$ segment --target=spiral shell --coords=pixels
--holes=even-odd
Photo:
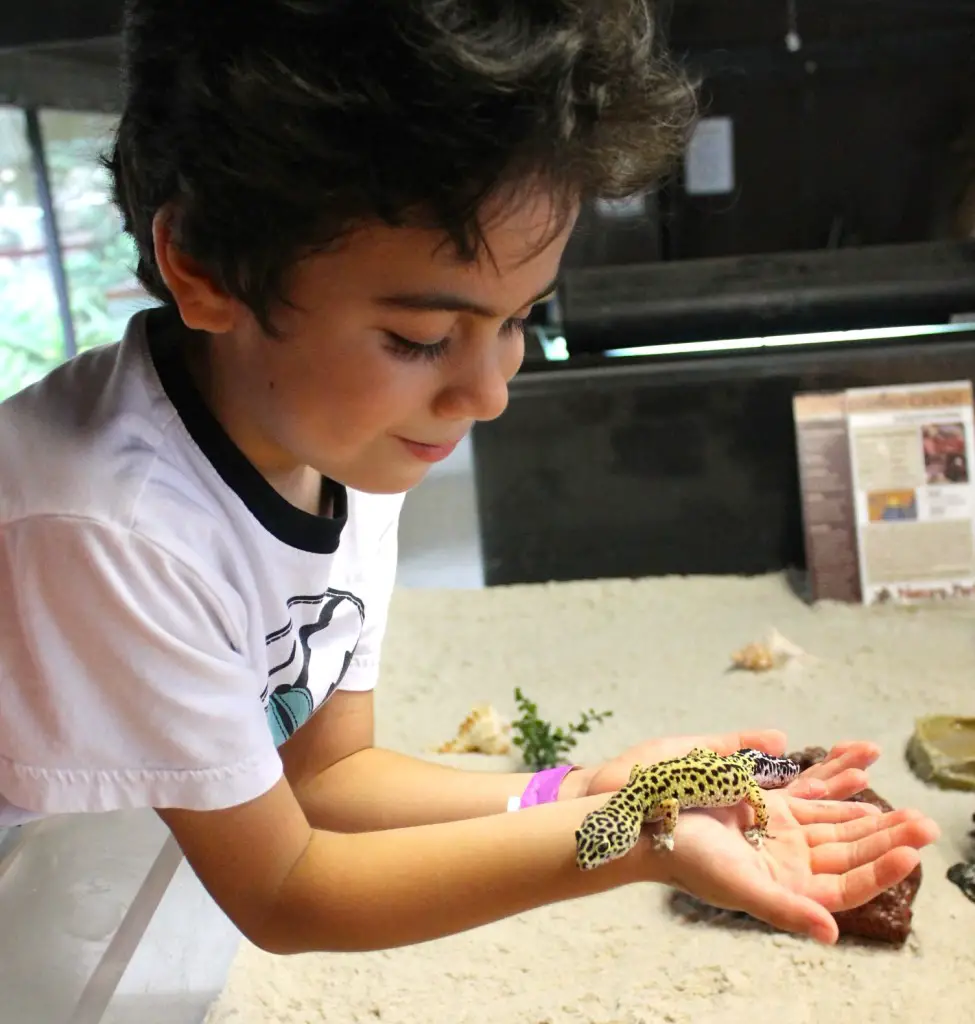
[[[437,748],[437,754],[451,754],[478,753],[501,756],[509,754],[512,748],[511,737],[511,723],[489,704],[483,703],[476,706],[470,711],[461,724],[455,737]]]
[[[771,671],[793,661],[807,662],[811,660],[806,652],[783,636],[773,628],[764,640],[748,644],[731,655],[732,668],[759,673]]]

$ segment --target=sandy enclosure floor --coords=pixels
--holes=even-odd
[[[380,744],[420,755],[451,736],[472,704],[486,699],[508,715],[514,711],[513,687],[520,684],[550,720],[562,725],[585,707],[614,708],[615,716],[579,744],[579,761],[608,757],[647,736],[769,725],[785,729],[794,748],[856,737],[876,740],[886,753],[871,774],[875,788],[892,803],[926,808],[944,830],[941,842],[924,853],[925,878],[915,904],[915,932],[903,951],[848,943],[829,949],[755,926],[691,922],[673,914],[666,889],[635,887],[535,912],[424,946],[370,954],[273,958],[245,944],[207,1024],[243,1024],[382,1021],[388,1024],[638,1024],[663,1022],[817,1024],[975,1021],[975,907],[944,877],[947,866],[964,856],[975,794],[941,792],[918,783],[904,765],[903,749],[917,715],[974,713],[975,604],[917,610],[803,604],[778,575],[754,579],[683,578],[562,584],[470,591],[403,591],[396,594],[377,704]],[[818,659],[814,663],[761,675],[725,672],[731,652],[762,636],[772,626]],[[459,758],[475,767],[506,767],[498,759]]]

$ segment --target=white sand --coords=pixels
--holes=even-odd
[[[273,958],[245,945],[207,1024],[244,1024],[381,1021],[390,1024],[577,1024],[642,1024],[648,1022],[819,1024],[975,1021],[975,908],[943,875],[964,854],[975,795],[930,790],[911,776],[901,754],[918,714],[975,712],[975,605],[914,610],[804,605],[776,576],[751,580],[699,578],[566,584],[459,592],[405,591],[396,594],[378,703],[379,743],[417,754],[450,737],[470,706],[483,699],[513,713],[513,687],[520,684],[548,718],[561,725],[589,705],[617,712],[577,748],[580,761],[606,758],[647,736],[771,725],[788,731],[791,746],[825,745],[850,736],[878,741],[886,753],[871,774],[876,789],[895,805],[921,806],[940,823],[943,839],[923,855],[924,882],[915,904],[914,935],[902,951],[845,943],[832,949],[756,927],[687,922],[671,913],[667,891],[646,885],[535,912],[427,945],[380,953]],[[820,659],[799,673],[725,674],[729,654],[772,626]]]

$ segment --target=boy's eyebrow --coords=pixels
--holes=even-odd
[[[398,293],[381,297],[376,301],[381,305],[423,311],[467,312],[487,318],[496,318],[498,314],[489,308],[462,296],[450,293],[433,292],[425,293]],[[524,305],[532,305],[551,296],[555,292],[558,282],[557,278]]]

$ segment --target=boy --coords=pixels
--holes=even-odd
[[[592,873],[574,867],[574,829],[626,779],[630,764],[690,748],[691,738],[645,744],[602,767],[531,777],[455,772],[373,747],[372,700],[395,565],[401,497],[478,422],[500,415],[522,356],[522,320],[552,289],[580,201],[650,188],[684,145],[695,107],[692,87],[659,53],[646,0],[549,0],[532,4],[470,0],[271,0],[188,2],[133,0],[126,16],[126,104],[109,166],[126,227],[137,241],[139,278],[162,305],[134,318],[120,344],[82,355],[0,407],[0,824],[42,815],[154,806],[208,890],[250,941],[277,953],[386,947],[442,936],[533,907],[637,881],[664,881],[829,943],[837,937],[830,910],[858,904],[907,875],[937,830],[912,812],[882,816],[836,801],[862,787],[874,749],[853,743],[787,793],[769,794],[775,842],[756,855],[730,812],[683,816],[672,855],[641,845],[624,859]],[[704,737],[711,746],[783,748],[784,736]],[[501,814],[519,792],[524,810]]]

